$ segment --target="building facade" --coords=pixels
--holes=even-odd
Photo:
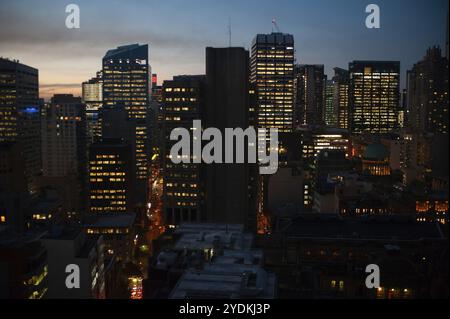
[[[34,195],[37,191],[37,178],[41,173],[42,168],[40,136],[40,112],[41,102],[39,98],[38,70],[29,66],[19,63],[19,61],[0,58],[0,142],[18,142],[22,145],[25,163],[25,170],[29,192]]]
[[[82,101],[86,106],[87,133],[90,143],[92,143],[95,138],[101,137],[101,130],[100,111],[102,107],[103,103],[103,86],[102,73],[100,70],[95,77],[86,82],[82,83]]]
[[[349,104],[349,123],[350,129],[353,134],[359,134],[364,133],[377,134],[390,133],[398,130],[398,113],[400,106],[400,91],[399,87],[400,79],[400,62],[382,61],[354,61],[349,64],[350,81]]]
[[[415,65],[407,74],[407,107],[409,111],[408,122],[409,127],[418,130],[422,132],[438,134],[448,134],[449,116],[449,97],[448,89],[449,85],[448,78],[448,60],[442,56],[441,51],[439,47],[434,47],[427,50],[425,57]]]
[[[205,103],[205,90],[206,80],[205,76],[178,76],[169,81],[164,81],[163,88],[163,115],[164,119],[163,124],[164,139],[163,148],[163,170],[164,174],[163,195],[164,215],[166,224],[171,225],[177,225],[183,222],[199,222],[206,219],[202,207],[202,199],[203,189],[201,179],[201,164],[193,163],[193,157],[191,157],[191,163],[175,164],[172,161],[170,155],[171,147],[177,142],[169,140],[171,133],[174,129],[181,128],[185,128],[192,132],[193,120],[201,120],[201,113]]]
[[[326,81],[324,73],[324,65],[297,65],[295,68],[295,81],[294,79],[296,93],[295,94],[295,101],[296,123],[297,125],[320,125],[325,123],[325,87]]]
[[[147,181],[149,174],[149,156],[150,158],[148,123],[147,124],[150,93],[150,76],[151,72],[148,59],[148,45],[133,44],[133,45],[122,46],[107,52],[103,59],[103,106],[114,107],[120,105],[124,106],[128,113],[129,117],[136,120],[135,135],[135,168],[136,182],[140,184],[140,187],[136,189],[137,195],[141,204],[145,204],[147,193]]]
[[[292,132],[294,121],[294,38],[291,34],[273,33],[271,34],[260,34],[256,36],[252,43],[251,56],[251,83],[255,84],[258,97],[258,105],[257,118],[258,126],[262,128],[278,128],[280,132]]]
[[[120,139],[102,139],[91,145],[89,157],[89,212],[95,214],[120,213],[132,211],[132,194],[131,189],[134,179],[131,148],[130,144]]]

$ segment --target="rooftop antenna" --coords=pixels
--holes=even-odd
[[[277,18],[273,18],[272,21],[272,31],[273,33],[275,28],[276,32],[280,32],[279,33],[281,32],[277,24],[276,19]]]
[[[231,21],[231,17],[229,17],[228,29],[229,41],[229,47],[233,46],[232,45],[232,32]]]

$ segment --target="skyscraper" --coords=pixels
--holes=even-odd
[[[348,119],[349,121],[349,71],[339,68],[334,68],[335,74],[333,78],[334,88],[333,108],[336,115],[337,123],[337,127],[344,129],[349,129]]]
[[[400,106],[400,92],[399,88],[400,74],[400,62],[384,61],[354,61],[349,64],[350,79],[349,106],[349,123],[351,132],[356,134],[363,133],[379,134],[388,133],[395,131],[399,128],[398,121],[398,113]]]
[[[87,174],[87,145],[86,122],[86,109],[80,98],[69,94],[57,94],[52,97],[50,103],[46,103],[42,110],[42,143],[43,177],[40,182],[42,186],[49,186],[56,189],[62,201],[62,209],[66,212],[84,212],[86,202]]]
[[[296,125],[319,125],[324,124],[324,114],[325,110],[324,100],[325,78],[323,65],[297,65],[295,68],[295,103]]]
[[[38,77],[38,70],[20,63],[16,61],[0,58],[0,142],[19,142],[21,145],[25,162],[25,171],[29,192],[33,194],[37,192],[36,177],[41,174],[42,164],[40,150],[41,149],[40,140],[40,107]]]
[[[325,111],[324,117],[325,123],[328,126],[337,127],[337,117],[335,112],[334,111],[334,107],[333,103],[335,94],[335,88],[336,88],[335,84],[333,80],[327,80],[325,86],[325,93],[324,97]]]
[[[163,86],[163,130],[164,142],[162,143],[164,180],[163,193],[164,217],[166,224],[173,225],[178,225],[183,222],[198,222],[206,220],[205,212],[202,209],[202,196],[203,190],[201,180],[201,165],[196,163],[184,164],[174,164],[170,158],[170,152],[171,148],[175,142],[170,140],[170,135],[173,129],[180,128],[185,128],[192,131],[193,120],[201,120],[201,114],[205,101],[205,76],[176,76],[170,81],[164,81]]]
[[[98,214],[121,213],[132,211],[131,188],[133,184],[134,174],[132,163],[132,158],[131,145],[122,139],[104,138],[91,145],[89,155],[89,207],[90,213]]]
[[[255,84],[258,98],[257,122],[259,128],[278,128],[280,132],[292,132],[294,123],[294,38],[291,34],[273,33],[271,34],[258,34],[253,41],[251,52],[251,83]]]
[[[93,78],[86,82],[82,83],[82,101],[86,106],[87,133],[90,143],[92,143],[95,137],[101,137],[101,130],[100,132],[101,125],[99,117],[100,110],[102,106],[103,102],[103,88],[102,71],[97,72],[97,76]]]
[[[421,132],[434,133],[449,133],[449,122],[448,63],[447,59],[441,55],[441,51],[439,47],[434,47],[427,50],[425,57],[420,61],[414,65],[412,70],[408,71],[407,76],[407,107],[409,111],[408,120],[408,126]]]
[[[57,94],[52,97],[50,103],[46,104],[43,110],[42,133],[43,175],[47,177],[66,177],[70,175],[77,175],[85,174],[86,170],[86,112],[85,105],[81,102],[81,98],[68,94]]]
[[[149,156],[150,158],[148,123],[147,124],[150,90],[150,68],[148,58],[148,45],[133,44],[133,45],[122,46],[112,50],[108,51],[103,59],[103,106],[112,107],[119,105],[123,105],[127,111],[130,118],[136,120],[135,137],[135,146],[134,144],[136,169],[135,170],[136,180],[140,186],[136,189],[140,203],[144,204],[146,197],[146,188],[149,171]]]
[[[249,73],[249,52],[242,48],[206,48],[206,106],[202,112],[203,128],[215,127],[219,129],[224,137],[225,128],[241,128],[245,130],[249,127],[250,94]],[[206,221],[210,222],[238,224],[244,224],[249,229],[256,230],[256,187],[257,169],[256,164],[210,164],[205,166],[204,172]]]

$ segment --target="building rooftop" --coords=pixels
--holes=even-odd
[[[279,32],[273,32],[270,34],[259,34],[255,37],[253,41],[253,45],[256,44],[273,44],[273,43],[294,45],[294,36],[290,34],[286,34]]]
[[[108,51],[103,59],[122,58],[132,58],[130,59],[137,58],[143,58],[147,59],[148,53],[148,45],[130,44],[132,45],[128,45],[120,46],[115,49],[110,50]]]
[[[9,226],[2,225],[0,228],[0,247],[14,248],[18,248],[30,245],[33,245],[41,239],[42,239],[46,232],[38,232],[30,231],[23,234],[19,234],[14,232]]]
[[[2,57],[0,57],[0,68],[4,69],[15,70],[17,69],[37,75],[38,74],[38,70],[37,69],[21,63],[20,62],[19,60],[10,59]]]
[[[291,223],[283,229],[287,236],[299,238],[334,239],[382,240],[414,241],[424,239],[445,239],[441,227],[438,223],[420,223],[408,217],[395,215],[383,216],[365,216],[353,219],[345,219],[336,214],[302,214],[291,221]]]
[[[253,243],[253,235],[249,233],[244,233],[244,225],[208,224],[182,224],[174,233],[180,236],[174,247],[177,250],[187,249],[190,250],[202,250],[220,247],[226,249],[232,249],[236,250],[243,249],[249,249]]]
[[[97,245],[99,240],[99,236],[95,236],[93,237],[87,237],[84,242],[83,246],[81,247],[77,253],[76,257],[79,258],[83,259],[88,258],[91,253],[95,248]]]
[[[175,286],[167,286],[166,293],[171,299],[194,299],[198,298],[207,299],[260,298],[274,298],[277,290],[276,277],[263,269],[263,251],[259,249],[253,249],[253,234],[244,232],[244,225],[208,224],[182,224],[171,234],[175,243],[171,248],[162,251],[157,257],[155,269],[173,271],[177,274],[183,272],[183,274]]]
[[[84,221],[83,226],[85,228],[127,228],[132,227],[136,218],[136,213],[112,213],[110,214],[100,215],[89,217]]]
[[[389,151],[383,144],[379,143],[372,143],[374,144],[369,144],[366,149],[364,155],[364,159],[373,160],[383,160],[388,159],[390,155]]]
[[[55,240],[59,240],[72,241],[76,239],[81,235],[83,234],[82,230],[79,228],[75,228],[60,226],[53,226],[46,234],[43,239]]]
[[[268,299],[272,299],[276,297],[276,279],[274,274],[267,273],[265,270],[259,267],[240,265],[208,265],[202,271],[189,270],[182,276],[169,296],[170,299],[244,299],[249,298]]]

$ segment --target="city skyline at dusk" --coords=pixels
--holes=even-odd
[[[279,311],[304,311],[299,301],[321,300],[323,304],[310,303],[315,310],[330,309],[335,315],[338,309],[326,306],[327,300],[443,300],[449,298],[449,81],[448,0],[377,0],[376,4],[363,0],[212,0],[79,0],[73,3],[56,0],[0,0],[0,299],[146,300],[151,315],[156,308],[172,318],[275,318]],[[415,303],[397,303],[406,309]]]
[[[39,6],[33,6],[30,1],[5,1],[2,5],[5,9],[0,12],[0,39],[3,57],[18,59],[23,63],[34,66],[40,70],[40,96],[48,100],[54,93],[70,93],[81,96],[81,83],[92,77],[101,67],[101,59],[108,48],[132,43],[149,44],[149,61],[153,72],[158,74],[160,83],[178,74],[204,74],[204,64],[205,48],[209,46],[224,47],[229,46],[229,26],[231,20],[231,45],[250,49],[253,34],[273,31],[272,19],[276,19],[281,32],[293,34],[295,39],[297,63],[325,64],[325,74],[332,76],[334,67],[347,68],[350,60],[397,60],[401,62],[401,88],[405,85],[404,78],[406,71],[417,61],[423,57],[426,48],[437,44],[445,51],[447,1],[436,0],[433,6],[428,6],[426,1],[377,1],[381,11],[381,29],[367,29],[364,25],[366,4],[352,0],[344,6],[337,5],[335,1],[322,0],[318,2],[300,1],[240,1],[216,2],[197,0],[188,2],[182,1],[151,1],[147,2],[101,1],[92,2],[79,1],[81,24],[81,29],[67,29],[64,24],[67,15],[64,11],[67,3],[61,2],[56,5],[48,1],[41,1]],[[407,36],[414,33],[413,39]]]

